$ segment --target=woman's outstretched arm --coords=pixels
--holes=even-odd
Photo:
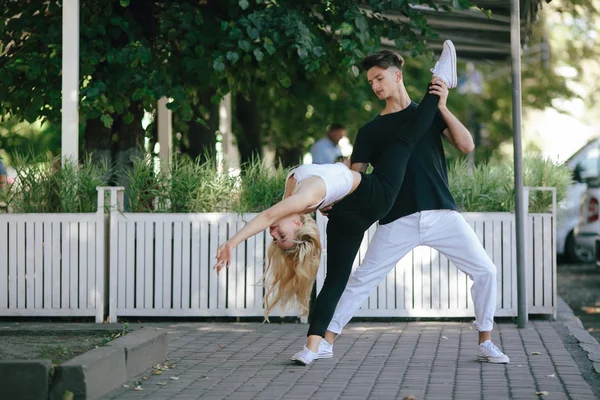
[[[289,215],[297,213],[303,213],[318,200],[315,200],[316,196],[310,190],[302,191],[288,197],[262,212],[253,219],[226,242],[217,249],[217,261],[214,267],[218,273],[224,267],[228,267],[231,259],[231,250],[240,243],[252,236],[264,230],[280,219]]]

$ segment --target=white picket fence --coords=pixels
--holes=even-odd
[[[122,188],[99,188],[99,212],[86,214],[0,214],[0,316],[93,316],[102,323],[107,306],[111,323],[121,316],[203,316],[263,316],[262,304],[266,251],[271,239],[266,230],[236,248],[230,268],[218,276],[212,268],[218,246],[237,231],[256,214],[142,214],[122,212]],[[365,317],[457,317],[474,316],[470,291],[471,281],[439,252],[427,247],[418,247],[404,257],[373,292],[356,316]],[[464,213],[465,218],[471,225],[498,269],[497,317],[517,315],[515,217],[512,213]],[[547,214],[531,214],[527,215],[528,312],[534,314],[556,314],[555,212]],[[353,267],[359,266],[376,228],[374,224],[366,234]],[[325,272],[326,251],[316,280],[318,291],[322,285]],[[110,212],[105,214],[104,191],[110,192]],[[325,219],[317,216],[324,242]],[[292,308],[283,310],[283,315],[296,316],[298,311]]]
[[[403,257],[375,289],[357,313],[357,317],[470,317],[475,315],[470,292],[472,281],[440,252],[427,246],[419,246]],[[463,217],[471,226],[497,268],[497,303],[496,316],[517,316],[516,243],[515,215],[511,213],[462,213]],[[556,307],[556,258],[554,246],[554,218],[552,214],[529,214],[528,219],[528,280],[530,284],[528,308],[529,313],[554,314]],[[353,270],[357,268],[364,258],[369,244],[375,232],[377,224],[373,224],[366,233],[353,266]],[[324,252],[317,278],[317,292],[321,290],[326,274],[326,252]],[[327,219],[318,214],[317,221],[321,232],[325,232]],[[326,250],[326,236],[322,235],[322,245]]]
[[[111,209],[109,321],[116,321],[119,316],[251,316],[262,317],[264,313],[262,302],[264,291],[262,280],[266,264],[266,251],[272,239],[267,231],[258,234],[235,248],[230,266],[218,275],[213,268],[218,245],[232,236],[257,214],[228,214],[214,213],[192,214],[150,214],[122,212],[121,200],[117,192],[113,192]],[[298,311],[289,307],[279,314],[287,316],[298,316]]]
[[[102,197],[105,193],[100,189],[99,196],[100,212],[81,214],[0,214],[0,316],[94,316],[97,322],[102,322],[104,317],[105,281],[105,220]]]

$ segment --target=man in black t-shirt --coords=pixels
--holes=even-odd
[[[470,153],[474,147],[471,135],[465,127],[446,107],[448,92],[446,87],[444,93],[440,95],[439,112],[428,132],[415,147],[409,161],[400,191],[392,210],[381,219],[361,266],[353,273],[337,306],[334,316],[320,345],[318,358],[330,358],[333,354],[333,341],[375,288],[407,253],[419,245],[424,245],[436,248],[474,281],[471,291],[479,334],[478,361],[507,364],[510,360],[490,341],[497,294],[496,269],[471,227],[456,210],[456,204],[449,190],[445,158],[442,143],[442,136],[461,152]],[[370,163],[376,170],[381,155],[390,139],[381,132],[373,129],[361,129],[357,135],[351,160],[353,170],[364,172]],[[374,119],[394,118],[399,126],[413,115],[416,104],[410,100],[401,78],[398,99],[391,99],[402,106],[400,110],[391,114],[379,115]],[[373,90],[379,97],[377,81],[370,81]],[[376,53],[370,57],[380,57],[384,52]],[[401,68],[403,62],[402,57],[398,56]]]

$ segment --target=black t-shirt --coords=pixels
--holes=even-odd
[[[449,189],[446,164],[442,141],[442,132],[447,127],[439,111],[432,125],[423,138],[417,144],[409,160],[404,180],[397,198],[392,208],[387,215],[380,220],[380,224],[386,224],[413,213],[426,210],[451,209],[456,209],[456,203]],[[389,132],[373,129],[378,124],[366,124],[357,134],[351,158],[351,163],[369,163],[376,169],[382,152],[385,148],[390,139]],[[398,112],[381,116],[376,116],[375,120],[380,118],[393,119],[399,127],[416,111],[417,104],[413,102],[407,108]]]

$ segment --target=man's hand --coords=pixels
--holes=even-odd
[[[228,243],[230,242],[226,242],[222,245],[218,247],[216,256],[217,262],[213,268],[216,269],[217,274],[219,274],[220,270],[225,267],[228,268],[231,260],[231,256],[232,246]]]
[[[442,79],[434,78],[431,85],[429,87],[429,94],[439,95],[438,108],[445,108],[448,95],[449,91]]]
[[[319,210],[322,215],[326,217],[328,216],[329,212],[333,207],[333,204],[327,206],[322,208]]]

